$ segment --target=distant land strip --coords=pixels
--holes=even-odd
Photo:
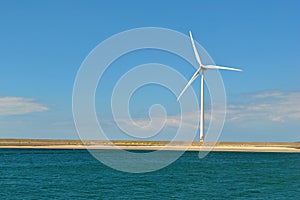
[[[287,142],[221,142],[213,143],[203,142],[180,142],[158,141],[136,141],[116,140],[112,141],[100,140],[88,140],[84,141],[78,140],[63,140],[41,139],[0,139],[0,148],[22,148],[27,149],[31,148],[38,149],[112,149],[137,150],[172,150],[185,151],[183,150],[192,151],[209,151],[240,152],[291,152],[300,153],[300,142],[295,142],[293,143]]]

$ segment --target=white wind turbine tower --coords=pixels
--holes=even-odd
[[[191,31],[189,33],[193,48],[194,53],[197,61],[199,65],[199,67],[198,69],[187,84],[183,90],[178,97],[177,100],[178,101],[183,94],[192,83],[199,75],[201,72],[201,97],[200,101],[201,105],[200,112],[201,110],[200,121],[200,141],[204,141],[204,74],[205,70],[211,69],[214,70],[220,70],[218,69],[224,70],[241,71],[243,71],[239,69],[226,67],[213,65],[203,65],[202,63],[196,47],[193,38]]]

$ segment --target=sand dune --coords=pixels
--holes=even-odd
[[[191,145],[187,142],[174,142],[170,144],[166,141],[101,141],[91,140],[87,141],[73,140],[57,140],[35,139],[0,139],[0,148],[32,148],[55,149],[87,149],[85,148],[94,149],[111,149],[116,148],[128,150],[184,150],[193,151],[206,150],[210,150],[212,146],[206,143],[197,142],[193,142]],[[260,142],[218,142],[213,148],[212,151],[221,151],[244,152],[300,152],[300,143],[282,143]]]

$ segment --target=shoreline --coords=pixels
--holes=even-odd
[[[277,152],[300,153],[300,142],[217,142],[215,146],[210,146],[209,143],[195,142],[191,143],[187,142],[173,142],[170,145],[168,141],[124,141],[120,140],[112,141],[103,141],[89,140],[85,141],[77,140],[62,140],[40,139],[0,139],[0,149],[69,149],[112,149],[135,150],[164,150],[187,151],[205,151],[228,152]]]

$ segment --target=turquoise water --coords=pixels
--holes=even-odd
[[[129,174],[113,170],[98,162],[85,150],[46,150],[0,149],[0,199],[120,199],[298,199],[300,195],[300,154],[276,153],[210,153],[205,159],[199,160],[197,152],[186,152],[181,158],[171,165],[159,171],[143,174]]]

